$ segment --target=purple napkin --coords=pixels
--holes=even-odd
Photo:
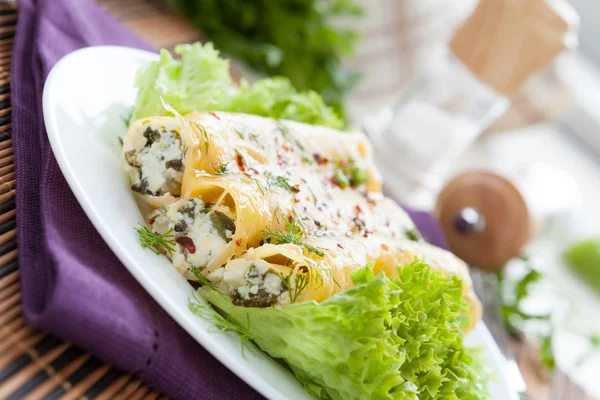
[[[148,45],[96,5],[86,0],[20,0],[18,25],[13,53],[11,74],[13,119],[12,125],[18,184],[17,199],[17,213],[19,253],[24,314],[32,324],[90,351],[105,361],[138,375],[146,382],[169,396],[180,399],[261,398],[258,394],[223,366],[198,344],[165,313],[132,277],[108,248],[84,214],[63,177],[51,150],[43,123],[41,100],[43,84],[52,66],[62,57],[72,51],[86,46],[111,44],[150,49]],[[413,218],[426,238],[438,245],[444,244],[440,230],[426,214],[412,213]]]

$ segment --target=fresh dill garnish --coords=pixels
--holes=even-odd
[[[229,316],[224,316],[208,305],[201,304],[194,291],[193,297],[188,298],[188,309],[205,321],[209,323],[213,326],[213,332],[237,332],[240,336],[242,354],[245,358],[245,349],[249,349],[253,353],[257,353],[257,348],[251,343],[249,331],[249,319],[246,328],[233,321]]]
[[[314,164],[310,157],[307,156],[307,152],[304,146],[289,130],[285,125],[280,122],[277,126],[278,129],[281,133],[283,138],[288,141],[292,143],[303,153],[302,160],[310,164]]]
[[[205,155],[207,155],[209,151],[210,141],[210,139],[206,130],[203,126],[194,121],[189,121],[190,124],[192,124],[199,130],[203,137],[205,144]]]
[[[294,282],[292,286],[291,279],[293,272],[292,270],[286,277],[281,271],[278,275],[286,289],[289,291],[291,303],[295,303],[301,293],[305,290],[309,283],[309,278],[303,274],[296,274],[294,278]]]
[[[241,139],[246,139],[246,136],[244,131],[243,128],[237,129],[236,127],[234,130],[238,135]]]
[[[292,218],[291,220],[285,219],[285,230],[281,232],[277,231],[278,232],[272,231],[269,226],[263,231],[264,237],[263,236],[264,242],[276,244],[287,244],[285,243],[295,244],[304,248],[309,252],[316,254],[320,257],[324,257],[324,252],[316,247],[306,243],[303,241],[304,237],[304,228],[297,218]]]
[[[338,288],[342,288],[338,281],[336,279],[331,268],[320,265],[309,259],[305,259],[305,261],[310,267],[313,272],[315,279],[320,283],[319,287],[323,287],[323,277],[320,272],[324,272],[330,278],[331,278],[334,283]]]
[[[324,256],[324,252],[318,248],[314,246],[304,243],[302,243],[302,246],[310,252],[315,254],[319,256],[319,257],[323,257]]]
[[[228,173],[228,169],[227,169],[229,162],[219,165],[213,164],[213,169],[214,169],[216,174],[221,175],[223,175]]]
[[[288,179],[283,176],[276,176],[270,173],[271,172],[266,172],[265,175],[267,178],[267,186],[269,190],[273,186],[278,186],[292,193],[298,193],[299,189],[289,184]]]
[[[191,266],[191,271],[196,278],[197,278],[199,283],[207,286],[214,287],[214,285],[203,275],[202,274],[199,268],[195,266]]]
[[[167,254],[170,258],[175,250],[175,241],[173,235],[173,230],[171,229],[167,232],[163,234],[158,234],[152,231],[142,224],[141,223],[139,228],[133,228],[138,233],[142,247],[145,248],[149,248],[157,254]]]
[[[254,181],[258,187],[261,193],[265,196],[266,192],[269,188],[264,186],[263,185],[258,178],[250,176],[250,179]]]
[[[414,227],[410,229],[405,229],[405,233],[406,237],[412,241],[414,241],[418,242],[423,240],[423,238],[419,231],[418,231],[416,227]]]

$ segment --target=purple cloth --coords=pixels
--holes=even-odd
[[[87,0],[20,0],[18,25],[13,54],[11,74],[13,118],[12,126],[18,185],[17,206],[18,239],[24,315],[32,324],[90,351],[105,361],[136,374],[155,388],[172,397],[182,399],[261,398],[258,394],[218,362],[170,318],[140,286],[114,256],[87,218],[71,192],[55,160],[44,128],[41,105],[42,87],[51,67],[63,56],[76,49],[92,45],[123,45],[145,49],[151,48],[100,8]],[[431,242],[440,244],[441,233],[428,216],[420,213],[413,215],[420,230]]]

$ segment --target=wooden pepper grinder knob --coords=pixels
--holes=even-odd
[[[473,266],[492,272],[498,271],[512,258],[520,255],[521,250],[531,236],[532,228],[532,218],[525,200],[515,185],[501,176],[487,171],[472,171],[461,174],[448,183],[439,194],[434,214],[445,232],[451,251]]]

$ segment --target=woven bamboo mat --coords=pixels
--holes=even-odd
[[[146,400],[164,398],[136,377],[121,371],[79,348],[29,326],[21,315],[19,273],[16,257],[17,253],[15,211],[15,177],[11,139],[10,66],[11,53],[17,17],[15,0],[0,0],[0,399],[104,399],[121,398]],[[202,39],[202,35],[181,18],[172,13],[158,0],[96,0],[106,9],[156,47],[172,48],[177,43],[191,42]],[[587,399],[582,391],[568,380],[564,374],[556,372],[549,385],[541,382],[531,364],[530,350],[523,346],[513,345],[512,349],[526,378],[533,399],[567,399],[580,400]]]

